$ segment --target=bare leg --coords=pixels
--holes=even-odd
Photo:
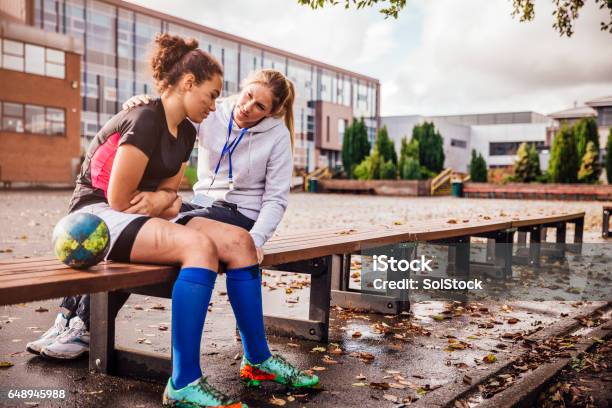
[[[172,223],[162,219],[153,218],[144,224],[137,236],[132,249],[130,258],[131,262],[138,262],[158,264],[179,264],[184,267],[197,267],[204,268],[214,271],[218,270],[218,261],[216,245],[208,236],[194,229]]]
[[[189,221],[185,226],[207,236],[216,245],[218,256],[220,261],[226,264],[228,269],[240,268],[257,264],[257,257],[254,243],[249,233],[242,228],[216,221],[200,217],[195,217]]]

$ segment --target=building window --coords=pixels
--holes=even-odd
[[[29,133],[34,133],[45,134],[45,110],[43,106],[25,105],[25,131]]]
[[[63,79],[65,76],[65,53],[62,51],[51,49],[36,45],[30,44],[25,44],[21,42],[4,39],[2,41],[2,68],[17,71]]]
[[[46,48],[30,44],[25,44],[25,72],[40,75],[45,75],[45,49]]]
[[[492,156],[510,155],[511,156],[516,155],[519,147],[523,142],[493,142],[489,144],[489,155]],[[529,141],[528,144],[534,144],[537,150],[542,150],[545,146],[545,141]]]
[[[24,132],[23,105],[19,104],[4,102],[2,105],[2,130],[13,132],[22,133]]]
[[[24,54],[23,43],[4,39],[3,42],[2,52],[3,50],[2,66],[3,68],[12,70],[23,71],[24,67]]]
[[[65,78],[65,53],[57,50],[46,48],[46,63],[45,67],[47,76],[58,78]]]
[[[347,125],[347,121],[344,119],[339,119],[338,122],[338,134],[340,138],[343,138],[344,134],[346,130]]]
[[[65,113],[64,109],[46,107],[46,134],[53,135],[65,135]]]
[[[462,148],[466,148],[467,146],[467,145],[466,141],[454,139],[451,139],[451,146],[456,147]]]
[[[1,130],[9,132],[54,135],[65,135],[65,110],[62,108],[47,107],[35,105],[6,102],[0,102],[1,110]]]

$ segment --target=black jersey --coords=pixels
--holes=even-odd
[[[76,187],[69,205],[70,213],[86,205],[107,201],[107,192],[114,159],[118,147],[124,144],[131,144],[141,150],[149,159],[143,175],[138,187],[138,191],[156,191],[161,181],[177,174],[183,162],[188,160],[193,149],[197,132],[193,125],[186,119],[179,124],[176,138],[169,132],[161,99],[156,99],[145,105],[139,106],[129,111],[121,111],[108,121],[92,141],[76,182]]]

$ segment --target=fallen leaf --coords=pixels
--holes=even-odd
[[[40,313],[44,312],[48,312],[49,311],[48,309],[41,306],[36,309],[35,308],[35,312],[40,312]]]
[[[394,395],[390,394],[384,394],[383,397],[383,399],[396,403],[398,402],[398,397]]]
[[[386,390],[390,388],[389,384],[385,382],[370,382],[369,386],[374,389]]]
[[[520,320],[516,318],[511,318],[507,320],[507,323],[510,324],[515,324],[519,322]]]
[[[10,362],[2,361],[0,363],[0,368],[5,369],[9,368],[13,366],[14,366],[14,364]]]
[[[328,364],[334,365],[339,363],[337,361],[332,359],[327,356],[324,356],[322,360],[323,363]]]
[[[319,347],[321,346],[312,348],[311,352],[325,352],[326,350],[326,348],[324,347]]]
[[[361,332],[357,331],[355,331],[352,335],[353,338],[358,338],[362,336]]]
[[[286,401],[282,399],[278,398],[277,398],[273,395],[271,399],[270,398],[270,403],[277,406],[282,406],[286,405]]]
[[[316,371],[323,371],[327,369],[324,367],[319,366],[315,366],[311,368],[313,369],[311,370]]]
[[[494,354],[490,353],[483,358],[484,363],[491,364],[496,362],[497,361],[497,357]]]

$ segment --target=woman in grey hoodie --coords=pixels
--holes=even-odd
[[[286,210],[293,168],[292,155],[294,133],[293,124],[293,113],[294,91],[293,84],[279,71],[269,69],[254,72],[246,79],[239,96],[219,101],[214,112],[198,126],[198,180],[194,187],[195,196],[192,204],[185,205],[182,214],[181,222],[188,221],[195,216],[201,216],[243,227],[249,230],[257,248],[260,262],[263,257],[262,247],[273,234]],[[202,206],[207,209],[196,208],[193,204]]]

